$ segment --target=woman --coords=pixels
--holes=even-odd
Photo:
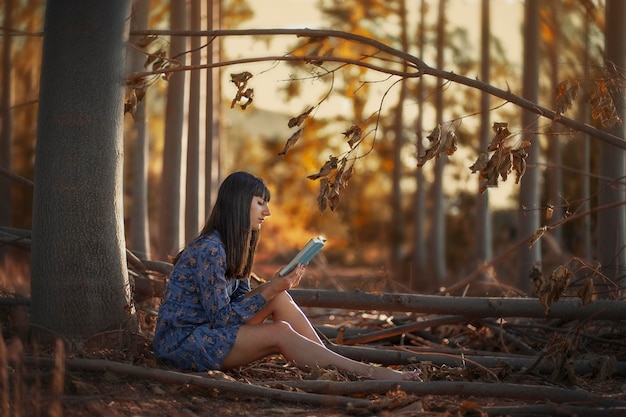
[[[251,290],[249,280],[262,222],[271,214],[269,206],[270,192],[262,180],[246,172],[235,172],[226,178],[219,189],[216,202],[206,224],[198,237],[186,246],[177,256],[159,312],[153,343],[155,355],[164,362],[180,369],[197,371],[216,370],[227,370],[244,365],[272,354],[280,353],[291,362],[312,367],[324,367],[333,366],[368,378],[397,380],[412,379],[417,375],[355,361],[337,354],[325,347],[307,318],[286,291],[299,284],[305,267],[301,264],[292,272],[282,277],[277,274],[269,281]]]

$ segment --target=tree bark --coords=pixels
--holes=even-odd
[[[206,133],[205,166],[205,217],[208,218],[216,198],[221,180],[221,127],[220,123],[221,117],[221,71],[219,66],[214,68],[210,66],[207,72],[207,79],[206,86],[207,90]],[[216,30],[220,29],[222,0],[207,0],[207,25],[209,30]],[[211,66],[221,62],[221,38],[209,35],[209,46],[207,50],[207,61]]]
[[[599,300],[583,305],[578,301],[560,301],[552,303],[547,314],[538,299],[532,298],[476,297],[450,297],[393,293],[377,294],[354,291],[304,290],[293,289],[288,291],[299,305],[306,307],[339,308],[357,310],[366,310],[416,312],[426,314],[458,315],[470,318],[490,317],[497,318],[523,317],[532,318],[558,318],[572,320],[579,320],[592,318],[598,320],[626,320],[626,302],[621,301]]]
[[[476,254],[478,262],[489,262],[492,258],[492,235],[491,214],[489,204],[489,189],[483,193],[478,193],[476,197],[476,233],[477,237]],[[481,81],[488,84],[490,83],[490,32],[490,0],[482,0],[481,7]],[[485,151],[488,149],[492,132],[490,121],[490,96],[485,92],[481,92],[480,111],[480,150]],[[480,183],[482,181],[480,178],[476,180]]]
[[[519,235],[530,239],[540,226],[540,193],[541,187],[539,165],[540,144],[537,136],[538,124],[536,115],[525,108],[522,112],[522,140],[529,141],[531,145],[528,150],[527,165],[528,167],[520,186],[518,225]],[[523,68],[523,98],[531,102],[538,102],[539,58],[539,0],[525,0]],[[539,239],[532,247],[522,246],[519,251],[518,279],[517,287],[528,292],[533,286],[529,277],[532,269],[536,267],[541,269],[541,243]]]
[[[33,227],[32,234],[31,319],[36,328],[67,336],[81,338],[109,328],[127,326],[132,312],[126,262],[122,206],[122,155],[125,49],[130,18],[130,0],[88,3],[78,0],[49,0],[46,5],[45,26],[35,165]]]
[[[196,237],[201,228],[201,221],[200,216],[204,217],[204,171],[203,156],[206,137],[205,123],[206,111],[206,69],[200,69],[190,72],[189,105],[189,130],[187,152],[185,223],[185,242],[189,242]],[[201,30],[202,17],[201,2],[197,0],[190,3],[190,22],[192,30]],[[191,65],[197,65],[201,63],[202,42],[203,38],[194,36],[191,40]]]
[[[597,221],[597,258],[602,266],[602,270],[610,282],[618,282],[622,291],[626,290],[626,281],[623,277],[626,264],[626,209],[623,205],[606,211],[599,215]],[[626,19],[626,2],[619,0],[607,0],[605,12],[606,19],[605,36],[605,67],[615,66],[618,72],[612,76],[618,77],[621,70],[621,78],[626,67],[626,29],[623,24]],[[598,186],[598,205],[605,205],[626,200],[626,193],[620,184],[625,174],[625,157],[624,152],[619,152],[613,147],[603,143],[600,147],[600,178]],[[609,89],[617,115],[622,122],[606,128],[608,132],[623,139],[625,138],[626,115],[626,100],[623,88]]]
[[[149,138],[147,126],[146,106],[147,96],[139,101],[133,118],[136,136],[134,144],[132,170],[132,203],[130,209],[129,248],[140,253],[145,257],[150,257],[148,201],[148,172],[149,150]],[[147,28],[150,6],[150,0],[134,0],[131,21],[131,27],[139,29]],[[129,50],[130,58],[129,67],[131,71],[140,72],[146,59],[145,55],[131,48]]]
[[[159,219],[159,243],[158,252],[160,260],[165,260],[175,255],[180,249],[182,239],[181,234],[181,205],[183,201],[182,163],[183,147],[183,140],[187,133],[185,94],[186,94],[186,73],[182,71],[172,74],[168,83],[164,142],[160,208]],[[170,15],[171,27],[181,30],[187,29],[187,3],[183,0],[172,0],[170,7]],[[184,65],[186,61],[187,37],[171,37],[170,56]]]
[[[0,82],[2,87],[1,100],[1,108],[0,161],[0,168],[9,172],[11,171],[12,163],[11,151],[12,147],[13,129],[12,92],[12,51],[13,37],[11,34],[13,23],[13,4],[14,0],[6,0],[4,10],[4,27],[2,51],[2,78]],[[11,179],[5,176],[0,176],[0,224],[5,225],[10,225],[12,218],[12,183]],[[0,262],[4,257],[5,249],[0,247]]]
[[[433,201],[431,216],[432,222],[431,236],[432,248],[432,262],[434,266],[435,284],[440,286],[444,281],[447,274],[446,245],[446,207],[443,181],[444,171],[447,159],[446,155],[442,155],[435,160],[434,175],[434,180],[431,187],[431,197]],[[437,55],[436,62],[438,68],[443,68],[444,62],[445,28],[445,0],[439,0],[437,26]],[[437,80],[438,84],[435,99],[436,125],[442,128],[443,116],[443,81]],[[445,136],[446,132],[441,129],[440,134]]]

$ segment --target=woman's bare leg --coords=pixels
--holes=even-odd
[[[223,369],[229,369],[244,365],[271,354],[280,353],[289,361],[302,365],[322,368],[331,366],[369,378],[391,380],[404,380],[412,378],[412,374],[396,371],[389,368],[375,366],[344,357],[328,349],[324,346],[296,332],[286,321],[251,325],[243,325],[240,329],[233,347],[223,362]]]
[[[294,330],[303,336],[321,345],[323,344],[309,320],[287,292],[283,292],[267,303],[253,318],[249,320],[247,324],[261,324],[270,316],[274,322],[283,321],[289,323]]]

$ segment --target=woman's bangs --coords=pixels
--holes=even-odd
[[[269,202],[271,197],[270,191],[269,190],[265,184],[261,181],[259,181],[255,187],[253,191],[254,196],[262,198],[264,201]]]

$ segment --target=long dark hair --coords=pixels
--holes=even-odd
[[[221,184],[216,200],[209,217],[199,236],[206,236],[214,231],[218,232],[225,247],[227,264],[226,277],[231,278],[242,278],[250,276],[255,253],[259,237],[259,230],[251,230],[250,219],[250,208],[253,197],[259,197],[269,202],[271,197],[270,192],[263,180],[247,172],[239,171],[230,174]],[[175,262],[179,259],[180,254],[176,257]]]

